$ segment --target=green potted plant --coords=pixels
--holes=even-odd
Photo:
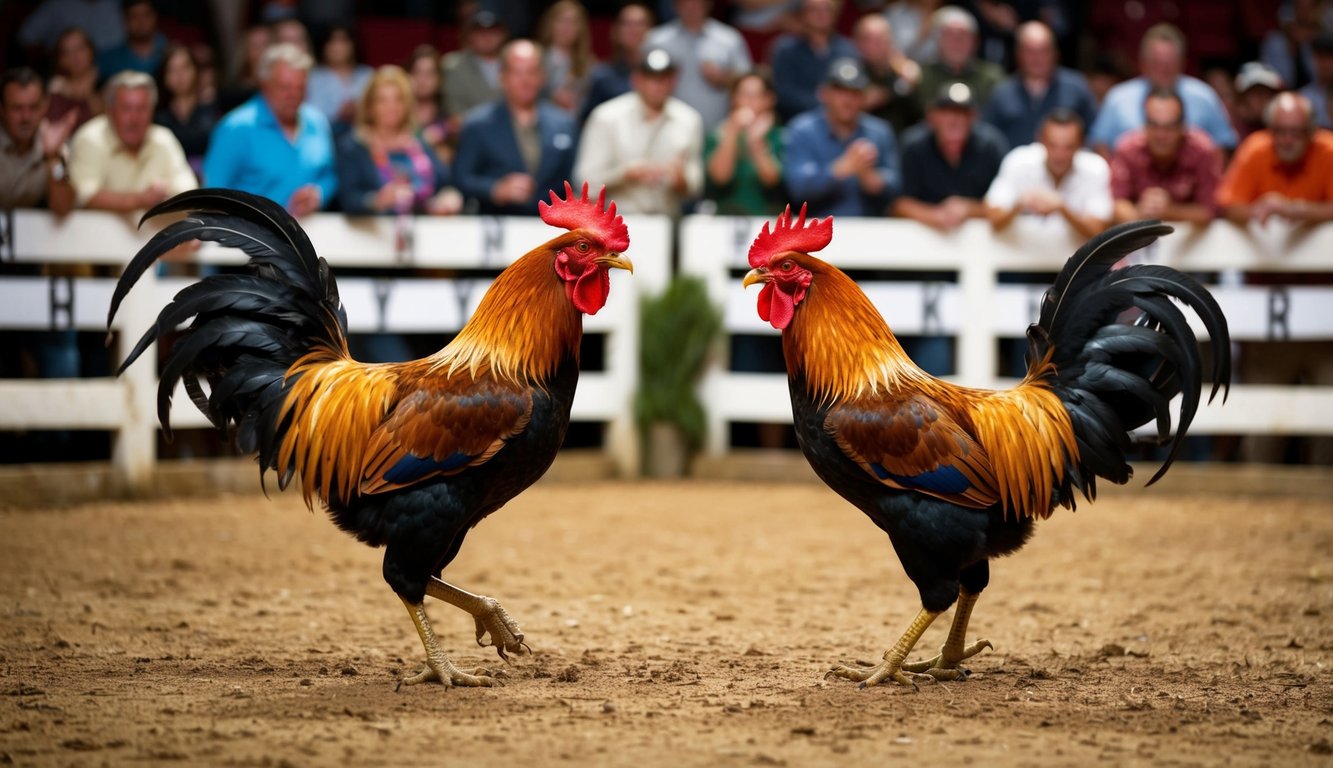
[[[721,324],[721,314],[711,303],[703,280],[691,277],[676,277],[664,292],[641,300],[640,327],[640,379],[634,402],[635,412],[643,442],[646,473],[652,477],[678,477],[684,475],[689,454],[702,446],[706,429],[705,410],[694,389]]]

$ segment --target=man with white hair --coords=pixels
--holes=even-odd
[[[1305,96],[1292,92],[1278,94],[1270,103],[1264,115],[1267,128],[1254,133],[1242,143],[1226,172],[1217,193],[1217,200],[1227,218],[1241,225],[1253,220],[1265,225],[1272,216],[1295,222],[1316,223],[1333,220],[1333,133],[1315,127],[1311,104]]]
[[[921,65],[921,78],[917,93],[923,109],[928,109],[944,86],[959,82],[965,84],[977,109],[984,107],[993,89],[1005,76],[1003,69],[994,63],[980,59],[976,56],[978,44],[978,28],[975,16],[959,6],[948,5],[940,8],[933,14],[932,23],[937,32],[938,44],[938,60]]]
[[[112,77],[105,87],[106,113],[91,119],[78,129],[71,140],[68,180],[74,191],[73,203],[76,207],[121,212],[144,210],[172,195],[197,187],[196,180],[179,142],[169,130],[152,122],[158,95],[154,79],[148,74],[126,70]],[[60,196],[52,194],[53,208],[58,209]]]
[[[208,186],[233,188],[267,197],[285,206],[294,216],[300,217],[321,209],[335,198],[337,183],[332,134],[327,118],[314,106],[304,103],[312,57],[293,43],[279,43],[268,48],[259,66],[260,93],[226,115],[215,129],[204,162],[204,181]]]

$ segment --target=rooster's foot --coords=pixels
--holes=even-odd
[[[530,654],[531,650],[524,640],[524,635],[518,624],[495,599],[483,596],[484,609],[473,614],[476,627],[476,640],[478,645],[484,647],[496,647],[499,657],[508,662],[507,652],[519,654]],[[489,634],[489,643],[484,641]]]
[[[828,671],[825,675],[825,679],[840,678],[858,682],[861,689],[877,685],[886,680],[891,680],[900,685],[909,686],[916,690],[920,690],[916,680],[904,673],[901,664],[891,662],[886,660],[876,664],[858,660],[855,666],[839,664]]]
[[[425,667],[416,674],[402,679],[399,684],[408,686],[437,681],[447,687],[459,686],[466,687],[493,687],[502,685],[501,678],[508,676],[501,670],[492,670],[480,667],[468,670],[459,669],[447,658],[442,657],[435,659],[428,659]]]
[[[968,670],[958,666],[960,662],[973,656],[985,649],[994,649],[989,640],[979,640],[964,648],[952,648],[947,644],[941,648],[941,652],[933,658],[925,661],[903,664],[902,668],[909,672],[929,675],[937,680],[964,680],[972,673]]]

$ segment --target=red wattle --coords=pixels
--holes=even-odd
[[[573,283],[566,283],[567,288],[570,292],[570,297],[576,309],[588,315],[594,315],[605,305],[610,289],[610,283],[608,269],[593,267],[583,274]]]
[[[790,296],[775,287],[774,283],[769,282],[764,285],[759,296],[758,305],[758,313],[761,319],[768,322],[775,328],[779,330],[784,330],[790,322],[794,314],[794,301]]]

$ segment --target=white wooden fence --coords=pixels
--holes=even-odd
[[[1022,338],[1047,285],[998,284],[998,272],[1056,272],[1080,244],[1072,240],[1052,241],[1020,226],[997,236],[985,222],[970,222],[949,235],[905,220],[838,218],[831,245],[818,255],[843,269],[955,272],[957,283],[885,282],[862,285],[898,335],[950,335],[956,337],[956,381],[972,386],[998,388],[1013,384],[995,377],[997,337]],[[1333,225],[1298,230],[1278,224],[1246,230],[1222,221],[1203,227],[1182,226],[1143,253],[1142,259],[1192,272],[1229,270],[1333,273]],[[744,292],[740,285],[750,244],[764,221],[760,219],[697,216],[684,219],[681,229],[681,269],[704,279],[715,302],[724,308],[724,327],[728,333],[777,334],[756,313],[757,287]],[[1333,434],[1333,386],[1267,386],[1235,385],[1225,406],[1202,407],[1192,429],[1201,434]],[[1333,288],[1305,286],[1262,287],[1233,285],[1213,288],[1228,318],[1233,338],[1241,341],[1333,339]],[[727,369],[727,354],[713,360],[700,385],[709,418],[708,453],[727,452],[729,422],[791,422],[786,380],[783,374],[738,373]]]
[[[301,221],[317,251],[335,267],[403,267],[480,270],[494,273],[558,232],[536,218],[421,218],[412,220],[405,239],[392,218],[354,218],[321,213]],[[128,489],[146,484],[155,462],[157,378],[151,350],[120,378],[0,380],[0,430],[90,429],[115,431],[112,461]],[[638,443],[630,401],[638,380],[638,301],[640,294],[661,292],[669,279],[672,236],[669,219],[652,216],[627,216],[635,276],[617,272],[606,308],[584,321],[587,332],[605,334],[605,370],[583,372],[571,414],[575,420],[606,423],[606,448],[624,475],[638,472]],[[338,282],[352,332],[448,333],[458,330],[476,307],[492,278],[427,279],[404,276],[400,278],[347,278]],[[3,223],[0,261],[39,264],[124,264],[157,229],[152,223],[137,231],[130,218],[98,212],[79,212],[59,221],[44,210],[16,210]],[[0,277],[0,328],[103,330],[115,279],[100,278]],[[115,364],[155,319],[157,312],[190,279],[159,277],[150,269],[126,299],[114,323],[122,346],[113,355]],[[171,423],[183,428],[209,425],[178,388]],[[211,246],[200,249],[195,258],[207,263],[241,263],[242,254]]]

